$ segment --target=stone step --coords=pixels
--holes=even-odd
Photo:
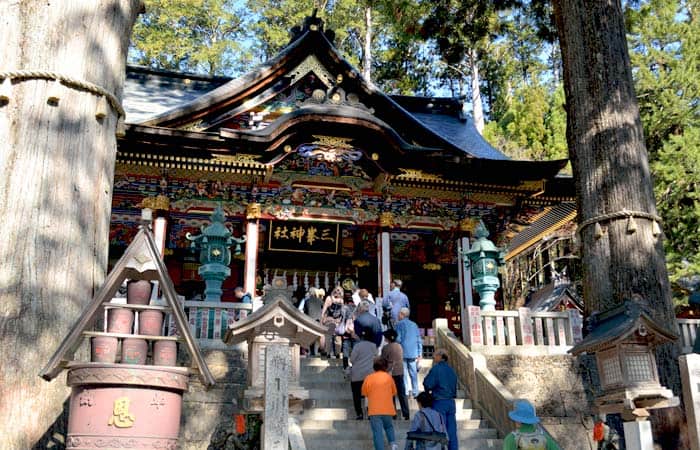
[[[305,437],[313,438],[316,435],[324,435],[329,439],[371,439],[371,431],[369,421],[335,421],[337,427],[315,428],[307,429],[302,426],[302,432]],[[472,440],[477,439],[497,439],[498,433],[496,429],[482,428],[476,428],[468,429],[459,427],[458,432],[459,440],[466,439]],[[404,438],[409,428],[409,421],[394,421],[394,430],[397,438]]]
[[[304,436],[306,448],[310,450],[322,450],[326,449],[339,450],[373,450],[374,448],[369,427],[367,423],[368,432],[367,437],[362,439],[355,439],[333,438],[332,442],[329,442],[328,436],[324,436],[323,432],[313,435],[304,432]],[[500,439],[465,439],[459,438],[459,448],[471,450],[501,450],[504,442]],[[403,450],[405,443],[404,436],[396,435],[399,449]],[[389,449],[388,445],[385,444],[385,449]]]
[[[345,410],[347,415],[346,418],[355,418],[353,403],[351,399],[330,399],[314,399],[310,402],[314,405],[310,408],[307,408],[302,415],[308,414],[315,410]],[[466,408],[456,410],[456,417],[458,421],[463,420],[474,420],[482,418],[480,411],[476,409]],[[409,408],[411,416],[417,411],[417,407],[411,407],[409,404]]]
[[[348,430],[351,432],[364,432],[368,426],[368,420],[355,420],[349,417],[335,420],[328,418],[311,419],[303,415],[294,415],[299,421],[300,425],[303,430]],[[477,420],[458,420],[458,428],[461,434],[463,429],[467,436],[469,431],[474,431],[475,436],[470,437],[484,437],[493,438],[497,437],[497,431],[494,429],[489,429],[487,421]],[[404,420],[394,420],[395,431],[406,434],[410,425],[410,421]]]

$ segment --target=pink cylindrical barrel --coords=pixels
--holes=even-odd
[[[143,305],[147,305],[149,304],[152,288],[152,284],[147,280],[132,280],[127,283],[127,304]]]
[[[175,450],[179,448],[178,440],[182,402],[182,393],[187,389],[188,377],[186,368],[145,366],[125,366],[118,364],[103,364],[88,363],[72,367],[68,372],[67,383],[71,388],[66,446],[67,450],[122,449],[152,449]]]
[[[118,344],[118,339],[115,337],[101,336],[91,337],[91,361],[105,363],[113,363],[116,361],[116,357]]]
[[[153,310],[144,310],[139,312],[139,334],[144,335],[161,335],[163,319],[163,314],[161,311]]]
[[[177,359],[177,343],[174,341],[167,341],[163,340],[154,342],[153,347],[153,364],[161,366],[175,366]]]
[[[129,309],[123,308],[112,308],[108,310],[108,326],[107,331],[113,333],[121,333],[128,334],[132,333],[132,329],[134,318],[134,312]]]
[[[121,362],[128,364],[137,364],[141,365],[145,364],[148,350],[148,344],[145,339],[125,338],[122,342],[122,353]]]

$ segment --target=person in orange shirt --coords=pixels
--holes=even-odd
[[[367,397],[368,407],[368,414],[373,435],[374,450],[384,450],[384,438],[382,434],[382,429],[386,434],[387,439],[390,445],[391,450],[398,450],[398,445],[396,442],[392,419],[396,412],[394,405],[393,397],[397,394],[397,389],[392,377],[387,371],[387,363],[382,357],[377,357],[374,361],[373,366],[374,372],[366,377],[363,383],[361,391],[363,396]]]

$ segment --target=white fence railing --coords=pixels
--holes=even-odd
[[[538,347],[543,351],[550,354],[564,353],[582,339],[582,318],[579,312],[575,310],[568,310],[564,312],[533,312],[528,308],[522,308],[512,311],[483,311],[477,306],[469,306],[467,313],[467,323],[464,328],[465,336],[465,342],[472,350],[490,352],[510,352],[515,347],[523,347],[532,350]]]
[[[682,344],[682,353],[684,354],[691,353],[692,351],[695,340],[698,333],[698,328],[700,328],[700,319],[692,319],[678,318],[677,321],[679,327],[680,333],[680,337]]]
[[[242,318],[246,317],[252,310],[253,305],[249,303],[215,302],[191,301],[181,301],[188,319],[190,331],[193,337],[198,340],[200,344],[213,343],[213,341],[220,344],[230,324]],[[167,329],[166,334],[176,336],[177,332],[175,324],[171,317],[167,324]]]

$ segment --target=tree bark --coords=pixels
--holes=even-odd
[[[371,81],[371,70],[372,60],[371,47],[373,33],[372,26],[372,8],[368,4],[365,8],[365,31],[364,48],[362,64],[362,74],[366,81]]]
[[[554,8],[563,62],[563,75],[567,106],[567,139],[577,192],[577,205],[580,222],[625,209],[657,214],[643,133],[634,90],[624,26],[624,18],[619,0],[554,0]],[[594,224],[583,228],[581,232],[585,312],[586,317],[595,311],[604,311],[635,298],[650,308],[656,321],[669,330],[677,330],[673,310],[661,236],[652,236],[652,221],[636,218],[637,232],[627,232],[627,218],[599,222],[605,234],[596,239]],[[658,349],[657,354],[662,382],[679,394],[680,384],[676,357],[677,347],[670,345]]]
[[[3,357],[0,373],[0,433],[3,449],[31,449],[59,415],[68,393],[64,376],[48,384],[37,376],[48,360],[103,280],[107,264],[108,236],[116,146],[115,130],[118,114],[108,106],[107,116],[100,120],[95,117],[99,97],[91,93],[41,79],[13,80],[10,99],[0,105],[0,215],[3,219],[4,236],[0,241],[0,351]],[[23,70],[50,71],[96,84],[120,98],[125,74],[125,59],[131,28],[142,5],[140,0],[89,0],[50,2],[35,0],[3,2],[0,8],[0,21],[4,42],[0,49],[0,71]],[[57,104],[47,103],[48,93],[55,89],[60,98]]]
[[[480,88],[480,77],[478,65],[478,58],[477,51],[471,48],[468,52],[468,59],[471,71],[471,91],[473,115],[474,124],[477,130],[482,135],[485,124],[484,123],[483,105],[482,102]]]

